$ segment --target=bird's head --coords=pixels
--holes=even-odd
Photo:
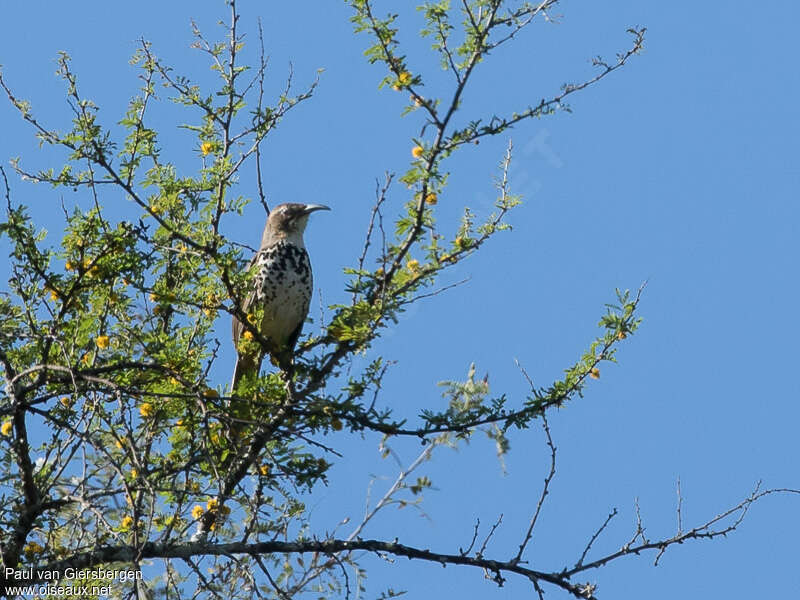
[[[312,212],[320,210],[330,210],[328,206],[317,204],[285,203],[277,206],[270,212],[262,240],[262,247],[279,240],[288,240],[298,245],[303,246],[302,238],[309,216]]]

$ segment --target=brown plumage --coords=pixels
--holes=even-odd
[[[310,261],[304,245],[303,235],[310,213],[319,210],[330,210],[327,206],[312,204],[289,203],[279,205],[271,211],[264,229],[259,250],[251,261],[248,270],[255,269],[251,291],[247,295],[241,307],[245,315],[254,315],[257,309],[263,310],[263,317],[252,325],[269,343],[268,352],[282,369],[289,364],[294,346],[300,334],[307,315],[313,288],[313,282]],[[244,334],[247,328],[234,316],[233,321],[233,341],[238,354],[231,387],[232,394],[241,380],[258,374],[265,353],[258,342],[249,343],[251,350],[242,352],[239,346],[239,340]]]

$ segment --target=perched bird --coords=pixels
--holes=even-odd
[[[287,365],[307,315],[313,288],[311,265],[304,245],[303,236],[310,213],[320,210],[331,210],[326,206],[317,204],[285,203],[275,207],[270,213],[265,226],[259,250],[251,261],[248,270],[255,269],[251,290],[247,295],[241,307],[244,314],[252,318],[251,322],[254,327],[269,343],[268,351],[279,366]],[[244,325],[234,316],[233,321],[233,341],[238,354],[231,387],[233,394],[242,378],[257,375],[264,357],[264,349],[257,343],[249,344],[249,350],[239,349],[239,340],[247,331]]]

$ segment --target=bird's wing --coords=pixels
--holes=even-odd
[[[232,319],[232,332],[234,347],[238,353],[238,342],[240,337],[244,331],[244,326],[240,320],[234,315]],[[249,314],[251,308],[256,298],[255,292],[250,292],[241,305],[241,310],[245,315]]]
[[[232,328],[234,347],[237,353],[237,357],[232,378],[230,393],[234,394],[239,383],[244,376],[253,373],[258,373],[263,357],[261,353],[254,355],[240,353],[238,347],[238,341],[244,331],[244,324],[234,315]],[[252,305],[256,298],[255,292],[251,292],[242,304],[242,311],[245,315],[249,314]]]
[[[259,369],[261,362],[260,358],[239,355],[238,344],[239,339],[244,331],[244,326],[240,320],[234,315],[232,319],[232,333],[234,348],[237,353],[237,359],[234,369],[231,387],[231,394],[235,392],[236,387],[244,374],[250,371],[254,368]],[[240,306],[243,314],[248,315],[252,306],[256,300],[256,291],[251,291],[246,297]],[[257,252],[250,261],[247,268],[248,274],[255,264],[258,254]]]
[[[238,341],[244,330],[244,326],[234,314],[232,321],[232,332],[234,347],[238,353]],[[241,305],[241,310],[245,315],[249,314],[250,308],[255,301],[256,297],[255,291],[251,291],[245,298]],[[246,273],[250,273],[256,263],[258,252],[256,252],[251,259],[246,269]]]

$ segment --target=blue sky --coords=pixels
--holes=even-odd
[[[650,538],[667,537],[675,531],[675,481],[682,479],[684,525],[699,524],[745,497],[759,479],[767,487],[800,487],[796,463],[800,414],[794,352],[798,332],[798,145],[800,122],[796,116],[800,77],[786,58],[797,54],[796,31],[800,6],[785,1],[757,10],[748,2],[694,4],[690,10],[668,3],[619,1],[561,4],[558,23],[538,24],[483,64],[461,112],[466,115],[518,109],[556,92],[560,84],[591,76],[590,56],[612,57],[628,43],[627,26],[647,25],[646,51],[622,70],[570,100],[574,112],[522,124],[505,136],[465,150],[450,162],[451,184],[439,201],[439,222],[451,231],[464,204],[484,214],[493,202],[492,178],[509,137],[516,147],[511,183],[526,201],[510,218],[515,230],[499,237],[481,254],[460,265],[448,280],[469,278],[469,283],[415,306],[375,350],[397,363],[387,378],[383,401],[412,418],[422,408],[442,405],[438,380],[463,379],[471,362],[491,377],[492,392],[523,399],[526,385],[513,361],[517,357],[540,386],[550,383],[583,352],[615,287],[634,288],[649,280],[641,305],[643,327],[619,352],[620,365],[606,368],[584,395],[550,417],[558,452],[558,471],[528,556],[536,569],[556,570],[575,561],[587,539],[614,506],[621,511],[595,550],[613,552],[631,535],[637,497]],[[376,87],[384,72],[362,59],[368,39],[352,35],[348,8],[341,2],[265,3],[241,2],[242,24],[254,51],[256,16],[263,19],[273,92],[280,89],[291,60],[298,87],[311,83],[318,68],[325,68],[316,96],[293,111],[268,140],[263,165],[270,201],[323,202],[335,210],[313,217],[306,237],[319,290],[311,309],[344,299],[342,268],[356,263],[379,176],[407,169],[411,139],[419,133],[421,115],[399,116],[407,96]],[[143,1],[134,9],[108,2],[7,4],[0,27],[0,58],[6,78],[48,124],[65,129],[68,112],[53,74],[57,50],[71,53],[82,91],[98,103],[106,126],[117,122],[137,84],[128,60],[142,35],[179,71],[205,82],[212,75],[200,54],[189,49],[191,16],[210,38],[217,34],[216,19],[228,17],[221,3]],[[486,528],[503,513],[503,523],[486,553],[496,558],[513,556],[549,465],[540,430],[514,432],[504,475],[490,442],[479,436],[458,451],[442,449],[425,469],[437,488],[426,495],[426,518],[409,509],[388,511],[364,533],[450,553],[468,544],[476,517]],[[723,540],[673,547],[654,569],[651,556],[629,558],[583,578],[597,583],[600,598],[791,597],[800,593],[796,559],[798,497],[769,497],[755,505],[738,532]],[[321,534],[345,516],[358,519],[373,474],[373,498],[394,479],[394,464],[378,458],[378,437],[343,434],[327,440],[344,453],[329,487],[316,490],[312,522]],[[522,580],[498,590],[477,571],[367,558],[371,596],[386,587],[409,589],[410,597],[521,598],[532,592]],[[21,155],[31,168],[58,164],[56,155],[42,150],[8,105],[0,105],[0,161]],[[166,155],[187,172],[200,167],[192,139],[172,125],[189,118],[165,102],[163,141]],[[423,74],[433,90],[445,90],[446,81],[416,36],[417,18],[411,9],[400,22],[412,69]],[[54,229],[59,196],[46,188],[13,183],[14,194]],[[244,218],[227,222],[228,234],[254,246],[260,238],[263,213],[255,202]],[[419,450],[418,444],[397,442],[394,447],[407,464]],[[229,379],[230,347],[217,368],[220,383]],[[396,214],[406,199],[398,186],[391,197]],[[255,195],[254,180],[244,178],[241,193]],[[229,322],[220,322],[220,338],[227,349]]]

